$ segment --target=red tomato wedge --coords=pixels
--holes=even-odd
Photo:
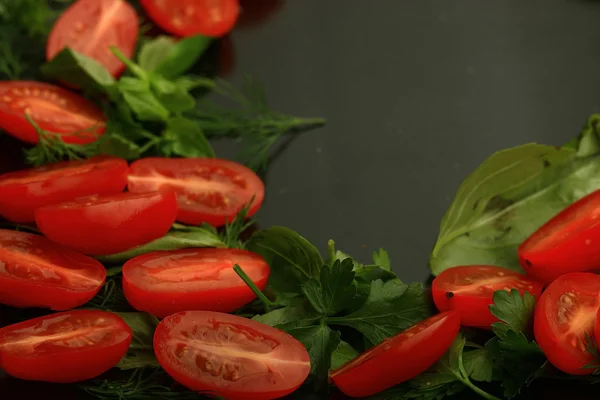
[[[26,118],[26,114],[42,129],[49,132],[59,134],[64,142],[83,144],[93,142],[104,133],[106,118],[98,106],[81,96],[54,85],[30,81],[0,81],[0,128],[16,138],[29,143],[39,143],[39,137],[35,129]]]
[[[217,227],[223,225],[228,221],[232,221],[240,210],[254,199],[247,215],[249,217],[255,214],[262,204],[264,197],[264,184],[253,171],[242,165],[227,160],[208,158],[146,158],[133,162],[130,169],[128,188],[132,192],[165,191],[174,191],[178,197],[179,211],[177,219],[183,223],[197,225],[205,222]]]
[[[239,0],[140,0],[141,3],[145,10],[154,22],[166,31],[176,35],[185,37],[200,34],[207,36],[219,37],[227,33],[232,30],[237,20],[240,9]]]
[[[593,373],[593,369],[581,369],[594,359],[586,350],[586,334],[593,335],[597,312],[600,306],[600,276],[590,273],[571,273],[559,277],[548,286],[537,302],[534,315],[534,331],[536,340],[550,362],[557,368],[566,373],[576,375],[585,375]]]
[[[261,256],[244,250],[217,248],[201,248],[154,252],[136,257],[125,263],[123,267],[123,289],[128,302],[139,311],[144,311],[161,318],[179,311],[196,310],[231,312],[252,301],[256,297],[232,268],[237,263],[261,290],[265,287],[270,271],[269,266]]]
[[[118,315],[108,312],[92,310],[73,310],[66,312],[56,313],[8,326],[0,329],[0,367],[10,375],[21,379],[59,383],[72,383],[96,377],[115,366],[126,353],[132,339],[132,330]]]
[[[450,347],[457,335],[460,327],[460,317],[458,313],[452,311],[438,314],[414,325],[397,335],[387,339],[376,346],[368,350],[338,369],[331,372],[330,377],[338,388],[345,394],[351,397],[364,397],[373,395],[393,386],[413,378],[425,371],[441,358]]]
[[[127,177],[128,165],[126,161],[118,158],[97,157],[84,161],[71,161],[52,164],[37,168],[23,170],[0,175],[0,215],[9,220],[18,223],[29,223],[35,221],[34,210],[43,206],[68,201],[78,197],[96,194],[101,195],[118,193],[123,191],[127,184]]]
[[[135,48],[139,32],[139,19],[133,7],[126,0],[78,0],[65,11],[56,22],[51,32],[47,43],[46,52],[47,59],[50,60],[66,47],[92,58],[103,66],[115,77],[121,74],[126,66],[111,52],[110,47],[115,45],[128,58],[132,58]]]
[[[310,358],[303,345],[289,334],[256,321],[228,314],[204,311],[189,311],[171,315],[160,322],[154,334],[154,350],[159,363],[172,378],[191,390],[205,392],[231,400],[268,400],[282,397],[296,390],[306,379],[310,371]]]
[[[38,208],[35,212],[37,226],[43,234],[53,241],[86,254],[97,255],[106,255],[118,253],[149,242],[165,235],[175,222],[177,211],[177,201],[174,193],[165,192],[141,193],[143,194],[128,193],[100,196],[96,195],[79,198],[73,201]],[[63,221],[70,221],[66,225]]]
[[[16,307],[41,307],[56,310],[64,310],[80,306],[92,299],[103,285],[106,277],[106,271],[102,264],[96,260],[53,242],[42,236],[22,232],[6,230],[0,230],[0,303]]]
[[[489,305],[493,304],[493,295],[496,290],[504,290],[508,292],[516,288],[522,295],[526,291],[538,298],[542,291],[543,285],[526,276],[504,268],[492,266],[480,266],[475,265],[454,267],[444,271],[433,280],[432,285],[433,296],[436,307],[441,311],[455,310],[461,315],[461,325],[466,326],[485,328],[490,328],[490,324],[499,321],[489,310]]]
[[[528,238],[518,249],[520,262],[527,274],[546,284],[566,273],[573,272],[600,271],[600,191],[596,191],[574,203],[551,219]]]

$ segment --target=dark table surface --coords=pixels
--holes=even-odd
[[[259,215],[260,226],[284,225],[296,230],[324,250],[328,239],[334,238],[339,248],[365,261],[380,246],[389,251],[394,269],[404,281],[425,281],[429,274],[427,262],[441,219],[462,179],[494,151],[528,142],[562,144],[577,134],[589,114],[600,110],[600,2],[567,0],[488,1],[474,0],[254,0],[264,14],[236,29],[223,48],[231,50],[227,62],[232,67],[230,79],[239,83],[246,72],[258,76],[265,86],[272,108],[301,116],[322,116],[328,119],[327,127],[298,136],[272,164],[266,179],[267,200]],[[14,382],[0,386],[1,398],[12,399],[32,390],[47,396],[39,398],[83,398],[78,394],[66,397],[45,387]],[[531,396],[547,399],[563,396],[559,388],[542,383]],[[592,398],[583,387],[566,386],[565,393],[576,399]],[[232,149],[217,146],[217,152],[224,156],[232,155]],[[261,14],[252,6],[252,13]]]

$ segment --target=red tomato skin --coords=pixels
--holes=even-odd
[[[140,2],[146,12],[154,22],[167,32],[179,36],[186,37],[201,34],[206,36],[219,37],[224,35],[232,30],[236,23],[240,10],[239,0],[141,0]],[[185,18],[192,18],[186,15],[186,7],[211,7],[219,8],[222,21],[218,22],[212,21],[208,18],[200,19],[202,16],[211,15],[210,10],[203,9],[199,12],[196,10],[195,14],[200,16],[193,21],[188,21],[188,24],[182,23],[181,17],[166,15],[166,11],[172,11],[179,14]],[[176,23],[176,18],[179,18],[180,24]],[[213,5],[218,2],[218,6]]]
[[[558,278],[549,285],[539,298],[534,313],[534,334],[536,341],[552,365],[565,373],[573,375],[588,375],[592,373],[593,369],[582,369],[583,366],[593,361],[593,357],[579,344],[579,349],[574,349],[572,345],[561,340],[561,333],[555,333],[557,314],[553,307],[557,307],[564,294],[573,290],[590,293],[590,297],[594,298],[595,304],[590,311],[593,315],[591,319],[595,318],[600,302],[600,276],[590,273],[569,273]],[[585,330],[588,334],[593,335],[594,324],[590,323],[590,328]],[[552,314],[552,320],[548,315]]]
[[[309,375],[310,371],[310,359],[308,353],[302,344],[292,336],[280,330],[253,320],[229,314],[206,311],[188,311],[174,314],[162,320],[159,324],[154,335],[154,348],[157,359],[165,371],[175,380],[190,390],[209,393],[216,396],[220,396],[229,400],[269,400],[284,397],[298,389]],[[275,374],[275,379],[282,377],[292,381],[281,383],[270,381],[264,382],[260,376],[244,383],[239,381],[227,381],[227,387],[220,386],[210,381],[218,379],[213,376],[199,378],[191,376],[194,372],[177,364],[177,359],[169,345],[172,335],[177,333],[180,324],[188,322],[192,324],[207,321],[214,324],[230,324],[236,327],[245,327],[255,333],[254,337],[267,338],[279,343],[282,353],[291,358],[297,363],[288,374]],[[225,379],[220,379],[221,386]],[[250,385],[255,385],[254,389]]]
[[[246,217],[252,217],[260,208],[263,202],[265,190],[263,182],[252,170],[240,164],[227,160],[212,158],[170,158],[150,157],[134,161],[130,168],[128,188],[131,192],[164,191],[175,191],[178,195],[179,210],[177,220],[183,223],[191,225],[199,225],[207,223],[215,227],[220,227],[233,220],[239,211],[254,198]],[[212,172],[220,170],[227,174],[232,174],[242,178],[245,186],[243,189],[232,183],[226,183],[227,189],[226,195],[231,196],[228,205],[221,208],[207,205],[197,201],[187,202],[185,196],[190,193],[185,189],[191,187],[184,182],[193,178],[200,179],[196,174],[205,173],[197,171],[203,169]],[[184,184],[178,185],[160,183],[167,178]],[[200,193],[204,195],[217,193],[215,191],[201,190],[198,192],[192,192],[192,196]],[[203,177],[202,182],[199,186],[207,185]]]
[[[39,143],[39,137],[36,130],[25,117],[26,111],[40,128],[46,131],[59,134],[62,140],[67,143],[84,144],[93,142],[105,132],[106,117],[98,106],[81,96],[54,85],[31,81],[0,81],[0,128],[16,138],[28,143],[35,144]],[[52,116],[52,108],[59,108],[68,114],[60,114]],[[76,115],[82,115],[85,121],[77,121]],[[69,117],[70,114],[76,117]]]
[[[6,230],[0,230],[0,262],[5,270],[0,270],[0,304],[23,308],[28,307],[35,307],[48,308],[59,311],[73,308],[83,305],[92,299],[104,284],[106,277],[106,271],[102,264],[96,260],[53,242],[42,236],[28,233]],[[26,276],[17,276],[13,273],[3,271],[18,271],[18,265],[22,266],[24,261],[27,267]],[[39,275],[59,275],[59,280],[62,270],[64,279],[60,282],[47,278],[42,279]],[[56,272],[48,274],[49,266],[59,267]],[[39,266],[42,271],[35,278],[35,266]],[[78,283],[71,283],[80,276],[86,277]],[[67,276],[73,270],[71,279]],[[87,275],[81,274],[83,270]]]
[[[128,166],[126,161],[118,158],[100,157],[95,157],[85,161],[69,161],[52,164],[42,167],[13,172],[0,175],[0,215],[9,220],[16,223],[30,223],[35,221],[34,210],[47,205],[69,201],[76,198],[96,194],[101,195],[118,193],[123,191],[127,184],[127,178]],[[56,174],[49,175],[45,172],[56,171]],[[80,169],[80,173],[75,172]],[[58,171],[63,171],[62,175]],[[39,179],[35,178],[36,174]]]
[[[445,354],[454,341],[460,328],[460,316],[457,312],[451,311],[438,314],[414,325],[403,332],[384,341],[338,369],[330,373],[331,378],[340,391],[351,397],[365,397],[373,395],[417,376],[426,371]],[[422,324],[426,325],[431,322],[432,325],[408,338],[403,335],[410,330]],[[374,352],[378,353],[372,358],[361,361]],[[394,340],[401,340],[398,344],[394,344]],[[399,362],[399,360],[410,360],[410,362]]]
[[[193,310],[222,312],[226,313],[231,312],[253,301],[257,297],[240,279],[236,286],[217,288],[204,288],[183,290],[175,284],[171,290],[148,290],[139,282],[135,282],[133,275],[136,269],[148,262],[154,262],[164,256],[179,257],[185,255],[196,256],[200,259],[205,258],[212,258],[221,259],[228,256],[234,261],[243,257],[250,257],[262,272],[261,278],[253,281],[259,289],[263,290],[266,285],[270,271],[267,263],[258,255],[245,250],[218,248],[198,248],[168,251],[159,251],[145,254],[134,258],[126,262],[123,266],[123,274],[122,285],[125,296],[129,304],[139,311],[143,311],[160,318],[179,312]],[[246,270],[244,262],[239,261],[240,268]]]
[[[458,266],[445,270],[432,281],[432,291],[434,302],[440,312],[455,310],[461,315],[461,326],[474,327],[484,329],[491,329],[492,324],[500,321],[490,311],[489,306],[493,304],[493,292],[473,293],[462,293],[456,290],[461,287],[452,288],[447,282],[457,276],[468,277],[479,271],[496,275],[501,273],[503,277],[507,278],[506,287],[518,290],[521,295],[526,291],[538,299],[543,289],[542,284],[526,276],[502,267],[474,265],[470,266]],[[517,287],[508,280],[511,276],[529,287]]]
[[[169,231],[175,221],[178,208],[175,194],[167,192],[158,192],[143,194],[134,194],[125,192],[114,195],[83,197],[74,202],[62,203],[38,208],[35,212],[37,226],[44,235],[53,241],[83,253],[93,255],[106,255],[119,253],[162,237]],[[95,202],[89,206],[84,206],[86,201]],[[101,201],[109,201],[105,203],[97,204]],[[64,221],[70,221],[65,226]]]
[[[519,246],[518,253],[520,262],[527,274],[547,285],[562,275],[574,272],[583,272],[600,271],[600,222],[595,215],[595,210],[600,208],[600,189],[580,199],[562,211],[543,225]],[[565,232],[562,237],[545,239],[549,236],[554,235],[561,231]],[[579,223],[583,221],[587,220],[588,224]]]
[[[0,329],[0,366],[7,374],[20,379],[34,381],[41,381],[55,383],[72,383],[94,378],[114,367],[127,352],[132,339],[132,330],[120,317],[112,313],[96,310],[72,310],[66,312],[56,313],[8,326]],[[48,349],[25,356],[17,352],[11,352],[7,345],[9,334],[19,330],[30,329],[43,329],[42,324],[62,317],[67,317],[83,319],[96,318],[103,318],[112,321],[118,340],[110,345],[104,346],[63,347],[58,351],[54,349]]]
[[[126,0],[78,0],[63,12],[51,30],[48,40],[46,50],[47,60],[51,60],[66,47],[70,48],[93,59],[106,68],[113,77],[117,77],[123,73],[125,66],[110,50],[110,46],[116,46],[127,58],[131,59],[134,53],[139,32],[139,19],[134,8]],[[105,32],[116,37],[108,38],[109,42],[100,44],[96,47],[89,48],[90,44],[98,44],[97,39],[87,36],[85,30],[90,29],[97,30],[98,24],[102,24]],[[116,18],[111,26],[102,20],[103,15],[107,15],[112,19]]]

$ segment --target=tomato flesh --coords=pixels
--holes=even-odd
[[[307,377],[310,371],[310,361],[308,353],[302,344],[290,335],[280,330],[252,320],[228,314],[204,311],[188,311],[171,315],[160,322],[154,334],[154,348],[158,361],[168,374],[181,384],[194,391],[205,392],[231,400],[267,400],[283,397],[297,389]]]
[[[78,0],[65,11],[56,22],[50,34],[47,45],[46,54],[48,60],[52,59],[62,50],[67,47],[93,59],[103,66],[115,77],[122,73],[125,66],[110,50],[111,45],[117,47],[127,58],[131,59],[134,52],[139,31],[139,19],[133,7],[126,0]]]
[[[71,161],[49,164],[42,167],[23,170],[0,175],[0,215],[13,222],[20,223],[29,223],[35,221],[34,210],[44,206],[69,201],[76,198],[96,194],[101,195],[118,193],[123,191],[127,184],[127,177],[128,165],[126,161],[118,158],[97,157],[84,161]]]
[[[169,231],[175,221],[177,210],[177,201],[174,193],[165,192],[141,193],[140,194],[128,193],[100,196],[96,195],[79,198],[73,201],[42,207],[35,211],[36,223],[41,232],[51,240],[86,254],[105,255],[119,253],[162,237]],[[63,223],[69,221],[68,225]]]
[[[6,373],[19,379],[61,383],[71,383],[94,378],[115,366],[126,353],[132,339],[132,330],[117,314],[93,310],[73,310],[66,312],[56,313],[8,326],[0,329],[0,366]]]
[[[237,20],[240,9],[239,0],[140,0],[141,3],[145,10],[154,22],[166,31],[176,35],[187,37],[199,34],[207,36],[220,37],[232,30]]]
[[[387,339],[336,370],[330,373],[330,377],[338,388],[345,394],[352,397],[364,397],[373,395],[393,386],[413,378],[424,372],[440,359],[449,348],[458,334],[460,326],[460,315],[456,312],[450,311],[435,315],[414,325],[397,335]]]
[[[34,127],[24,116],[27,115],[42,129],[49,132],[58,134],[64,142],[83,144],[93,142],[104,133],[106,118],[100,108],[93,103],[78,95],[57,86],[44,83],[28,81],[0,81],[0,128],[16,138],[29,143],[39,144],[39,137]]]
[[[139,311],[144,311],[160,318],[180,311],[193,310],[201,310],[225,312],[231,312],[252,301],[256,297],[232,268],[237,263],[261,290],[265,287],[270,270],[264,259],[258,255],[244,250],[216,248],[203,248],[155,252],[133,258],[123,265],[123,289],[128,302]]]
[[[546,284],[566,273],[573,272],[600,271],[600,191],[596,191],[582,198],[552,218],[521,244],[518,250],[520,262],[527,274]]]
[[[466,326],[484,328],[490,328],[491,324],[499,320],[489,311],[489,305],[493,304],[493,293],[498,290],[504,290],[510,293],[511,289],[517,289],[521,295],[526,291],[538,298],[542,291],[543,285],[526,276],[504,268],[492,266],[460,266],[451,268],[444,271],[433,280],[432,285],[433,298],[436,306],[440,311],[454,310],[460,313],[461,319],[461,325]]]
[[[534,331],[536,340],[550,362],[557,368],[566,373],[576,375],[584,375],[593,373],[593,369],[581,369],[594,359],[586,350],[586,335],[593,335],[597,312],[600,306],[600,276],[590,273],[571,273],[562,276],[553,281],[542,294],[537,303],[534,316]]]
[[[228,221],[232,221],[240,210],[254,199],[247,215],[249,217],[255,214],[262,204],[264,197],[264,185],[258,176],[251,170],[244,166],[231,161],[209,158],[192,158],[180,159],[158,158],[144,158],[133,163],[130,170],[128,187],[131,192],[166,191],[177,193],[179,210],[177,220],[187,224],[198,225],[205,222],[216,227],[224,225]]]

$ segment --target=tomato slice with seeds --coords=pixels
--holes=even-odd
[[[49,132],[59,134],[64,142],[83,144],[93,142],[104,133],[106,118],[98,106],[82,97],[57,86],[44,83],[29,81],[0,81],[0,128],[16,138],[29,143],[39,144],[39,137],[35,129],[26,118],[26,114],[42,129]]]
[[[588,195],[577,201],[548,221],[519,246],[518,252],[520,261],[527,274],[546,284],[566,273],[573,272],[600,271],[600,190]]]
[[[111,52],[110,47],[115,45],[129,60],[133,56],[139,31],[139,19],[134,8],[126,0],[78,0],[65,11],[56,22],[51,32],[47,43],[46,54],[48,60],[53,58],[66,47],[70,48],[93,59],[102,65],[115,77],[121,74],[126,66]]]
[[[126,353],[132,339],[132,330],[117,314],[94,310],[73,310],[48,315],[5,327],[0,329],[0,366],[6,373],[19,379],[61,383],[71,383],[94,378],[115,366]]]
[[[413,378],[424,372],[440,359],[449,348],[457,336],[460,326],[460,315],[456,312],[450,311],[435,315],[412,326],[394,337],[389,338],[350,361],[338,369],[331,372],[330,377],[338,388],[345,394],[352,397],[364,397],[373,395],[393,386]]]
[[[118,193],[123,191],[127,184],[128,163],[123,159],[107,157],[95,157],[88,160],[62,162],[46,165],[41,167],[12,172],[0,175],[0,215],[9,220],[18,223],[29,223],[35,221],[34,210],[42,206],[64,202],[79,197],[97,194],[101,195]]]
[[[86,254],[97,255],[106,255],[119,253],[162,237],[169,231],[175,221],[177,213],[177,202],[175,194],[171,192],[137,193],[122,193],[100,196],[96,195],[79,198],[73,201],[38,208],[35,212],[36,222],[41,232],[51,240]]]
[[[207,158],[144,158],[133,163],[130,168],[128,188],[132,192],[165,191],[173,191],[177,194],[179,210],[177,220],[187,224],[198,225],[205,222],[216,227],[224,225],[228,221],[232,221],[236,215],[244,206],[252,201],[247,217],[255,214],[262,204],[264,197],[264,184],[254,172],[246,167],[237,163],[221,159]]]
[[[593,361],[593,357],[586,350],[586,335],[593,335],[597,312],[600,307],[600,276],[590,273],[571,273],[562,276],[553,281],[540,296],[535,309],[534,318],[534,330],[536,341],[544,352],[551,363],[557,368],[566,373],[576,375],[585,375],[593,373],[593,369],[582,369],[583,366]]]
[[[166,31],[176,35],[185,37],[200,34],[207,36],[219,37],[227,33],[232,30],[237,20],[240,9],[239,0],[140,0],[141,3],[145,10],[154,22]]]
[[[23,232],[7,230],[0,230],[0,303],[16,307],[36,307],[49,308],[55,310],[64,310],[80,306],[92,299],[103,285],[106,277],[106,271],[102,264],[96,260],[53,242],[42,236]]]
[[[233,265],[238,264],[261,291],[265,286],[271,269],[261,256],[245,250],[217,248],[201,248],[154,252],[133,258],[123,265],[123,289],[128,302],[139,311],[144,311],[160,318],[180,311],[193,310],[201,310],[231,312],[254,300],[256,296],[233,270]]]
[[[231,400],[267,400],[283,397],[297,389],[306,379],[310,371],[310,359],[305,347],[297,340],[285,332],[250,319],[228,314],[205,311],[188,311],[171,315],[160,322],[154,334],[154,348],[158,361],[168,374],[184,386],[194,391],[205,392]]]
[[[461,325],[482,328],[490,328],[490,324],[499,321],[489,310],[489,305],[493,304],[493,295],[496,290],[504,290],[509,292],[513,289],[517,289],[521,295],[526,291],[538,298],[542,291],[544,285],[526,276],[504,268],[492,266],[460,266],[451,268],[444,271],[433,280],[432,285],[433,296],[436,307],[441,311],[456,310],[461,316]]]

